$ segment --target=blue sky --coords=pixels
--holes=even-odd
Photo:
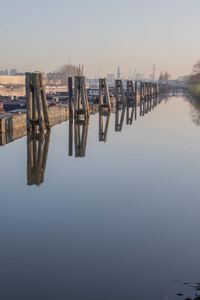
[[[55,1],[49,0],[34,1],[26,0],[0,0],[1,5],[0,18],[0,34],[1,38],[0,59],[0,69],[14,67],[23,71],[30,71],[34,70],[49,71],[54,70],[69,60],[74,64],[84,64],[87,75],[92,76],[99,74],[116,73],[117,65],[121,67],[122,76],[126,76],[135,69],[139,72],[143,72],[148,76],[151,72],[153,62],[157,65],[157,72],[168,70],[174,77],[190,72],[194,63],[200,58],[200,41],[199,37],[200,21],[200,0],[159,0],[139,0],[127,0],[121,1],[107,0],[95,1],[87,0],[83,1],[59,0]]]

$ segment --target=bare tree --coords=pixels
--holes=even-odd
[[[171,76],[167,71],[166,71],[164,75],[164,80],[170,80]]]
[[[163,72],[161,72],[159,78],[160,81],[164,80],[164,76]]]
[[[166,70],[165,73],[161,72],[159,78],[160,81],[165,80],[170,80],[171,76]]]
[[[79,67],[72,65],[68,64],[64,64],[66,65],[63,65],[56,71],[47,74],[48,80],[55,81],[53,82],[57,82],[59,81],[61,85],[67,85],[68,79],[68,77],[83,76],[83,66],[78,65],[80,66]]]
[[[193,67],[193,70],[192,74],[187,77],[187,83],[192,85],[196,84],[200,84],[200,60],[196,62]]]
[[[193,67],[193,74],[199,74],[200,72],[200,60],[196,62]]]

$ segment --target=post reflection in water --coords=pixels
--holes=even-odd
[[[81,115],[80,115],[76,117],[74,121],[74,135],[75,153],[75,157],[85,157],[86,153],[87,138],[88,134],[89,120],[89,116],[84,115],[84,119],[81,118]]]
[[[123,123],[124,123],[125,111],[125,106],[121,107],[123,108],[117,107],[116,106],[115,119],[115,131],[118,132],[122,131]]]
[[[69,156],[73,156],[73,117],[70,117],[69,122],[69,144],[68,142],[69,146]]]
[[[46,131],[37,131],[37,125],[32,131],[27,133],[27,184],[30,185],[38,185],[38,186],[44,182],[44,177],[50,141],[50,129]],[[89,114],[79,114],[74,118],[72,115],[69,119],[69,126],[68,149],[68,154],[71,158],[73,155],[77,158],[86,156],[86,151],[87,141],[89,126]],[[139,106],[140,112],[140,116],[143,116],[156,107],[156,105],[162,101],[161,97],[156,97],[151,100],[147,100],[141,99],[139,105],[137,103],[136,101],[125,106],[120,107],[118,106],[112,110],[115,115],[115,131],[118,132],[122,131],[123,126],[126,113],[126,124],[129,125],[133,124],[133,119],[137,120],[137,110]],[[111,116],[111,112],[106,110],[102,111],[102,109],[99,113],[99,142],[107,142]]]
[[[140,101],[140,116],[146,116],[144,115],[152,111],[152,109],[154,109],[160,101],[161,99],[155,96],[155,97],[147,99],[148,100],[145,100],[141,98]]]
[[[126,117],[127,115],[126,121],[127,125],[132,125],[134,117],[136,121],[137,119],[137,108],[136,103],[132,104],[131,106],[129,105],[127,105],[127,112]]]
[[[40,185],[44,182],[44,178],[47,160],[49,148],[50,140],[50,129],[49,129],[45,132],[46,131],[41,131],[37,132],[37,128],[34,128],[32,132],[27,132],[27,185]]]
[[[108,111],[104,111],[106,112],[99,112],[99,141],[102,142],[106,142],[107,140],[108,132],[110,121],[110,112]],[[104,118],[106,118],[105,124],[105,128],[104,125]]]
[[[88,134],[89,122],[89,116],[83,115],[84,117],[84,119],[82,119],[82,115],[77,115],[75,119],[72,118],[72,116],[69,120],[69,143],[68,154],[69,156],[73,156],[73,147],[75,151],[75,157],[85,157],[86,153],[87,138]],[[73,130],[73,124],[74,126],[74,133]],[[74,141],[74,148],[73,145],[73,139]]]

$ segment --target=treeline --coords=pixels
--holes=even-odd
[[[170,80],[171,76],[167,71],[165,73],[161,72],[159,77],[159,81],[163,81],[163,80],[167,81]]]
[[[200,59],[193,67],[192,75],[191,73],[187,78],[187,83],[190,85],[196,85],[200,84]]]
[[[74,65],[68,64],[64,65],[62,65],[58,70],[53,72],[47,73],[47,78],[50,83],[64,85],[66,86],[68,81],[68,77],[82,76],[84,74],[84,70],[82,65],[81,67],[80,64],[78,67]]]
[[[200,59],[193,67],[193,69],[192,74],[191,74],[187,77],[187,81],[188,89],[191,95],[195,98],[199,100],[200,100]]]

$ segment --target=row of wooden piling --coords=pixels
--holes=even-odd
[[[50,128],[49,114],[47,101],[41,73],[26,73],[26,89],[27,111],[27,130],[29,131],[33,129],[35,125],[39,127],[40,130],[44,130]],[[139,82],[127,81],[126,91],[124,89],[122,80],[115,80],[115,90],[116,106],[123,106],[137,101],[137,96],[139,95],[141,101],[155,97],[159,94],[159,86],[157,83],[145,82]],[[85,76],[76,76],[74,79],[74,88],[73,85],[73,81],[72,77],[68,77],[69,105],[70,116],[75,117],[79,115],[83,115],[87,118],[89,107]],[[104,78],[99,79],[99,110],[105,109],[110,111],[112,106],[107,80]]]

